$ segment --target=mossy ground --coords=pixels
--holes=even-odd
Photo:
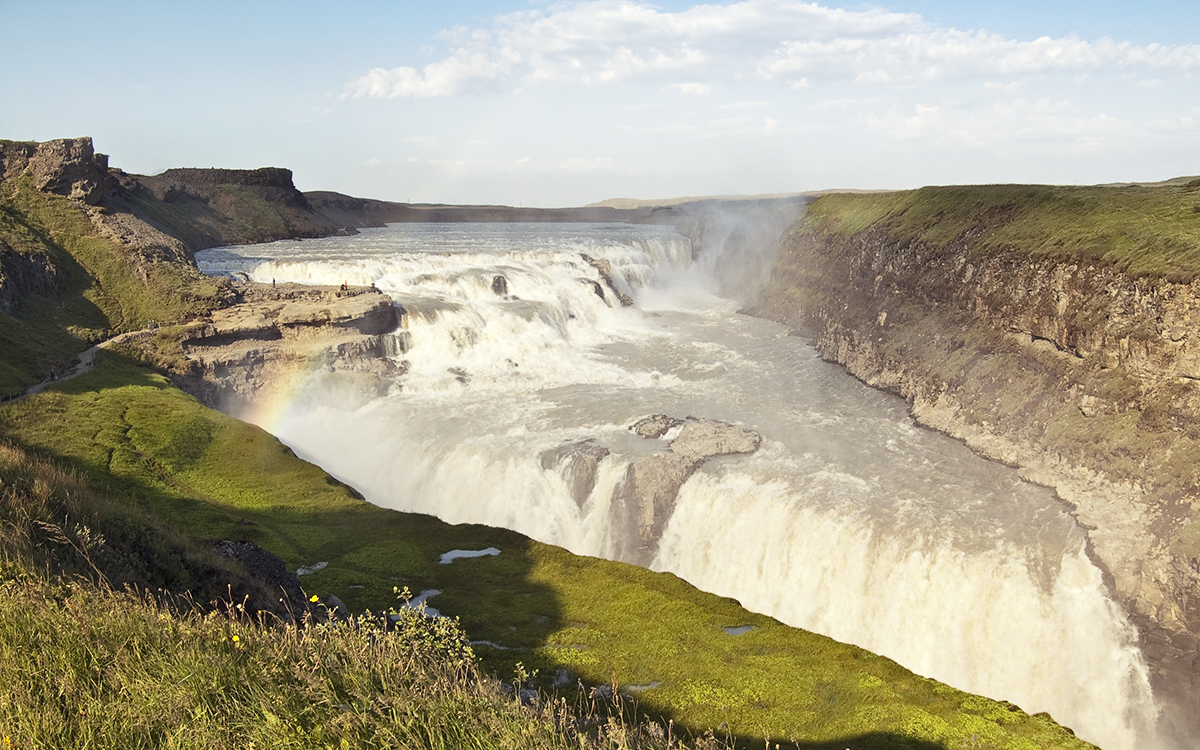
[[[559,668],[588,684],[655,685],[637,694],[641,708],[696,734],[715,727],[739,744],[795,740],[803,747],[957,747],[970,742],[997,748],[1088,747],[1051,722],[913,675],[889,660],[745,611],[733,601],[704,593],[673,576],[621,564],[575,556],[508,531],[468,525],[452,527],[433,518],[372,507],[320,469],[302,461],[266,432],[205,408],[158,375],[117,354],[103,354],[96,371],[0,410],[0,431],[23,447],[79,473],[90,485],[160,519],[192,539],[249,539],[282,557],[291,568],[327,561],[327,568],[301,579],[311,594],[336,594],[354,611],[386,609],[394,600],[394,587],[442,590],[429,604],[459,619],[470,638],[503,647],[476,646],[485,667],[504,677],[518,666],[537,671],[544,687]],[[501,555],[438,564],[440,555],[453,549],[479,549],[500,548]],[[728,635],[724,626],[755,625],[743,636]]]
[[[81,205],[66,198],[37,191],[27,177],[0,183],[0,240],[18,253],[45,256],[66,276],[62,292],[52,296],[26,295],[16,314],[0,311],[0,396],[13,394],[41,380],[50,368],[72,365],[78,352],[115,333],[142,328],[149,321],[172,324],[206,313],[214,307],[219,290],[216,282],[181,264],[155,263],[146,265],[144,279],[135,272],[126,249],[98,234]]]
[[[1200,184],[1191,183],[1154,187],[1104,187],[1008,185],[922,188],[918,190],[871,194],[832,194],[823,196],[810,205],[805,221],[809,227],[822,227],[848,236],[871,227],[886,227],[890,236],[901,241],[917,240],[937,247],[987,228],[976,244],[977,252],[1013,247],[1036,256],[1113,264],[1135,276],[1157,276],[1185,282],[1200,276]]]

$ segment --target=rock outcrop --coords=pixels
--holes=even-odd
[[[0,179],[9,180],[24,176],[31,178],[35,189],[76,199],[91,205],[97,205],[106,197],[116,184],[110,175],[107,155],[95,153],[91,137],[82,137],[41,142],[24,142],[0,141]]]
[[[398,366],[391,358],[405,348],[406,332],[399,330],[403,314],[385,294],[372,290],[341,291],[336,287],[314,287],[291,284],[278,285],[248,284],[237,288],[241,295],[239,303],[214,312],[209,323],[193,326],[182,346],[189,370],[174,375],[177,384],[210,406],[235,414],[280,395],[294,395],[297,389],[323,375],[333,373],[356,373],[355,388],[370,394],[385,392]]]
[[[250,586],[243,582],[239,587],[242,596],[233,596],[232,585],[230,592],[234,604],[243,603],[252,612],[271,612],[286,620],[294,619],[309,610],[310,604],[304,593],[298,578],[290,572],[282,559],[252,542],[221,540],[212,544],[212,550],[220,556],[236,561],[240,564],[249,580],[256,585]]]
[[[0,241],[0,309],[11,315],[19,312],[27,295],[53,296],[64,291],[67,281],[67,274],[53,262],[45,252],[20,253]]]
[[[610,555],[615,559],[647,567],[651,564],[666,523],[674,511],[681,486],[708,460],[721,456],[754,453],[761,444],[761,436],[755,432],[723,422],[695,417],[680,419],[656,413],[635,421],[628,429],[646,440],[663,441],[663,448],[634,459],[626,465],[624,473],[612,491],[609,513]],[[557,470],[566,481],[572,497],[582,510],[596,487],[601,462],[611,454],[610,449],[591,440],[565,444],[540,453],[541,468]]]
[[[889,225],[870,226],[856,232],[839,232],[822,222],[799,223],[787,239],[770,282],[754,312],[778,320],[811,337],[818,351],[867,383],[904,396],[919,422],[961,439],[983,455],[1017,467],[1030,480],[1055,488],[1088,531],[1093,557],[1102,566],[1117,597],[1137,625],[1160,693],[1197,696],[1200,682],[1200,338],[1200,283],[1130,275],[1112,264],[1032,256],[1021,247],[979,249],[985,228],[944,243],[898,238]]]
[[[616,558],[644,566],[651,564],[664,528],[674,509],[680,488],[705,461],[718,456],[753,453],[761,445],[761,436],[752,431],[722,422],[691,417],[679,420],[663,415],[653,415],[637,422],[629,429],[648,439],[663,439],[674,430],[679,430],[668,443],[666,449],[633,461],[614,491],[611,508]]]
[[[581,252],[581,258],[595,269],[602,279],[607,287],[620,302],[622,306],[629,307],[635,305],[631,296],[619,290],[612,273],[610,260],[604,259],[600,259],[594,258]],[[604,298],[603,291],[600,289],[600,297]]]
[[[545,451],[540,456],[541,466],[546,470],[558,468],[568,483],[571,495],[579,507],[583,507],[595,486],[600,462],[611,453],[608,449],[589,440],[566,444],[557,448]]]

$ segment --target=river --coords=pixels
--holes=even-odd
[[[764,438],[756,453],[710,458],[683,484],[667,521],[641,561],[779,619],[888,656],[919,673],[972,692],[1014,702],[1030,713],[1044,711],[1106,750],[1144,748],[1152,736],[1156,710],[1135,634],[1086,553],[1084,532],[1051,491],[1022,481],[1012,469],[981,459],[957,441],[915,425],[902,400],[869,388],[817,357],[812,348],[777,324],[740,314],[714,269],[737,268],[739,258],[693,257],[691,242],[670,227],[615,224],[398,224],[353,236],[209,250],[196,256],[203,271],[246,275],[253,280],[378,286],[404,309],[405,330],[396,333],[401,367],[385,398],[322,378],[285,401],[261,405],[237,416],[255,422],[381,506],[508,528],[581,554],[631,559],[613,500],[630,462],[666,448],[667,438],[641,438],[628,428],[651,413],[719,420],[755,431]],[[580,463],[557,460],[565,447],[594,456],[582,482]],[[608,261],[612,283],[606,283],[596,261]]]

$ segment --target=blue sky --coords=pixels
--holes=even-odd
[[[0,51],[0,138],[34,140],[90,134],[116,167],[149,175],[173,166],[291,167],[298,186],[394,200],[560,206],[620,197],[772,193],[836,187],[904,188],[930,184],[1001,182],[1088,183],[1159,179],[1200,172],[1200,2],[1021,1],[978,3],[921,0],[873,5],[760,0],[708,4],[606,0],[583,2],[318,2],[96,3],[0,0],[8,35]]]

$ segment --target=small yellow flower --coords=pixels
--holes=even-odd
[[[319,597],[315,594],[310,597],[310,602],[315,603],[319,601]]]
[[[233,635],[231,640],[235,643],[239,642],[241,638],[237,635]]]

